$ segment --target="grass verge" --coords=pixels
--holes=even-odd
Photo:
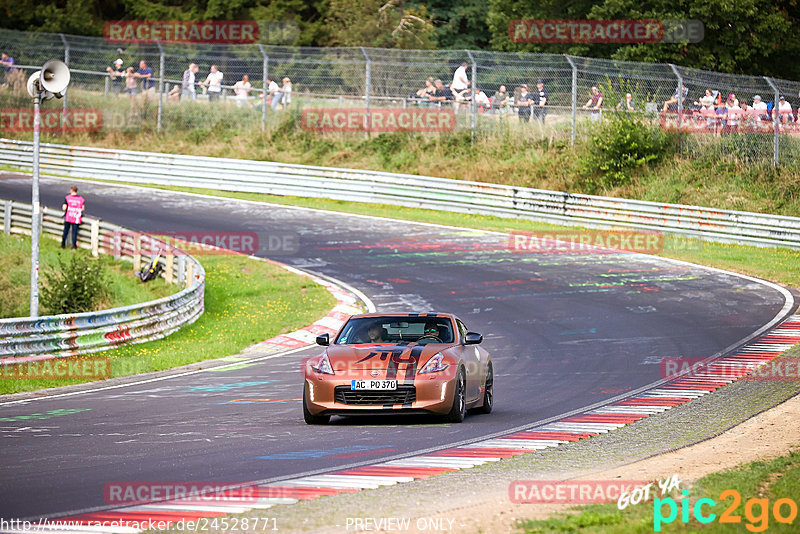
[[[109,358],[113,377],[163,370],[204,360],[229,356],[252,344],[282,333],[293,331],[318,319],[335,305],[335,300],[328,291],[308,278],[291,273],[271,263],[240,256],[208,256],[199,258],[206,271],[205,312],[198,320],[163,339],[84,356],[79,359]],[[80,383],[79,381],[13,380],[0,380],[0,395]]]
[[[707,532],[760,532],[797,533],[799,522],[797,516],[797,497],[800,493],[800,450],[793,450],[789,454],[774,459],[749,463],[736,468],[711,474],[696,481],[688,490],[686,509],[689,515],[683,516],[683,494],[674,490],[670,498],[675,500],[676,516],[668,522],[671,512],[669,502],[659,502],[658,498],[619,510],[616,503],[579,506],[572,508],[571,512],[542,520],[523,520],[518,523],[519,531],[528,534],[572,532],[615,534],[700,531]],[[705,518],[714,517],[708,524],[699,523],[694,508],[700,499],[708,499],[699,510]],[[725,512],[732,522],[722,523]],[[792,518],[790,522],[779,522],[777,516],[787,519]],[[774,506],[783,498],[777,510]]]
[[[16,235],[8,236],[0,232],[0,296],[0,318],[25,317],[30,314],[30,257],[31,241],[29,237]],[[107,256],[102,256],[96,260],[102,263],[108,273],[109,287],[109,299],[96,309],[104,309],[130,305],[160,298],[177,292],[177,286],[169,285],[162,279],[143,285],[133,274],[131,263],[114,260]],[[90,255],[86,250],[60,249],[59,244],[56,240],[45,237],[40,240],[40,285],[46,274],[56,268],[59,256],[66,259],[75,254]],[[43,304],[40,308],[41,316],[52,313]]]

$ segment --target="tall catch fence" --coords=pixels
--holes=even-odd
[[[799,152],[797,111],[800,104],[800,82],[762,77],[724,74],[666,64],[630,62],[563,55],[461,50],[408,50],[365,48],[323,48],[264,45],[200,44],[111,44],[102,38],[0,30],[0,50],[14,58],[19,71],[1,72],[0,105],[4,110],[30,108],[30,100],[24,89],[24,80],[48,59],[63,59],[72,70],[72,81],[64,100],[47,103],[47,108],[102,110],[102,129],[169,131],[197,130],[198,136],[224,122],[230,128],[256,133],[281,120],[290,110],[329,109],[362,109],[368,116],[389,108],[410,110],[451,109],[456,113],[452,129],[485,136],[510,131],[515,134],[569,141],[593,132],[592,125],[617,112],[635,113],[667,129],[679,129],[683,154],[732,154],[749,163],[792,164]],[[471,89],[452,100],[436,101],[418,94],[431,78],[449,86],[462,63]],[[136,93],[126,94],[126,77],[112,77],[106,70],[117,58],[135,71],[143,60],[154,72],[150,81],[134,78]],[[224,74],[219,99],[211,100],[205,80],[213,64]],[[190,63],[198,64],[194,94],[184,94],[183,76]],[[234,87],[246,75],[249,79],[250,89]],[[531,95],[529,106],[521,89],[524,84]],[[548,96],[540,102],[538,80]],[[381,132],[365,119],[364,129]],[[266,81],[268,76],[277,83],[271,92]],[[591,90],[595,86],[602,95],[602,102]],[[296,115],[301,128],[305,115]],[[503,98],[501,86],[505,87],[508,99]],[[327,131],[338,131],[335,123]]]

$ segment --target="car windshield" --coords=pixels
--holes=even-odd
[[[386,316],[384,317],[369,317],[351,318],[346,324],[341,333],[336,340],[334,344],[343,345],[377,343],[389,343],[402,344],[416,342],[423,344],[428,343],[453,343],[454,335],[450,318],[444,317],[432,317]]]

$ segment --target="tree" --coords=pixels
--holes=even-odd
[[[550,0],[535,4],[522,0],[491,0],[487,18],[493,48],[498,50],[560,53],[625,60],[653,62],[668,62],[696,68],[741,74],[771,75],[796,79],[800,74],[800,66],[789,58],[795,58],[800,50],[800,11],[794,0],[783,0],[771,3],[767,0],[742,0],[735,2],[707,2],[695,0],[659,0],[643,2],[632,0],[606,0],[595,5],[583,0],[574,0],[565,4]],[[698,43],[628,44],[528,44],[512,42],[508,35],[508,24],[515,19],[612,19],[701,20],[705,25],[704,41]]]
[[[454,49],[485,49],[489,47],[490,39],[489,29],[486,20],[489,10],[489,4],[484,0],[464,0],[460,2],[453,2],[449,0],[426,0],[424,4],[430,14],[434,27],[433,37],[437,48]]]
[[[407,7],[402,0],[331,0],[327,22],[330,35],[329,46],[365,46],[387,48],[433,48],[433,25],[424,6]]]

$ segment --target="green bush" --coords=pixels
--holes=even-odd
[[[52,314],[77,313],[97,310],[102,308],[104,304],[108,302],[110,297],[108,289],[109,281],[105,266],[101,260],[93,260],[80,252],[73,252],[69,261],[65,261],[63,256],[59,255],[57,268],[52,272],[43,273],[43,284],[41,290],[41,303]]]
[[[627,185],[631,182],[634,171],[647,165],[657,163],[666,157],[675,153],[677,146],[677,134],[665,132],[656,125],[649,123],[644,118],[624,112],[612,112],[607,114],[606,119],[592,129],[591,136],[584,157],[584,169],[587,176],[584,185],[593,192],[604,189]]]

